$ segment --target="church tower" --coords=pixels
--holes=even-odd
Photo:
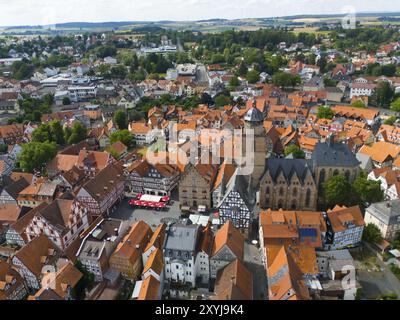
[[[244,118],[245,123],[244,127],[242,149],[244,157],[246,152],[246,143],[250,143],[253,142],[254,148],[254,155],[248,159],[254,163],[254,168],[253,172],[250,177],[250,186],[252,190],[258,190],[261,179],[265,172],[266,166],[267,144],[267,138],[265,130],[263,125],[264,119],[264,114],[257,109],[254,105],[247,113]],[[254,133],[254,141],[252,141],[246,137],[246,130],[252,130]]]

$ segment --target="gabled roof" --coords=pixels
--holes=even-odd
[[[163,223],[159,225],[154,232],[147,245],[144,249],[143,252],[144,252],[148,251],[153,245],[156,248],[162,249],[162,248],[164,244],[166,228],[166,224]]]
[[[36,299],[42,300],[42,295],[45,294],[45,290],[52,290],[60,299],[64,300],[67,296],[69,288],[75,288],[75,287],[79,281],[84,275],[70,262],[69,262],[59,270],[56,275],[54,281],[50,276],[50,282],[48,287],[42,287],[35,295]],[[48,299],[43,299],[44,300]]]
[[[238,258],[228,265],[223,269],[219,271],[217,277],[215,287],[215,295],[212,300],[253,300],[253,275],[244,265]]]
[[[141,286],[139,295],[138,300],[158,300],[158,294],[160,287],[160,283],[157,279],[152,276],[148,276],[145,280],[142,281],[142,286]]]
[[[57,260],[60,252],[56,245],[46,236],[42,234],[27,244],[18,251],[15,255],[23,264],[26,267],[37,277],[41,276],[43,267],[50,264],[54,264]]]
[[[267,271],[269,286],[269,300],[309,300],[310,298],[309,292],[306,284],[303,278],[304,274],[296,262],[296,250],[300,247],[288,248],[282,245],[271,245],[266,247],[267,255]],[[314,271],[316,267],[316,256],[309,263]]]
[[[312,155],[313,166],[331,166],[338,167],[336,166],[351,167],[351,166],[355,167],[359,165],[359,162],[356,157],[351,151],[347,145],[342,143],[326,142],[328,143],[317,143],[315,147],[314,151]]]
[[[244,119],[246,122],[257,123],[262,122],[264,121],[264,117],[263,113],[257,108],[253,107],[251,109],[247,111],[246,116],[245,114]]]
[[[114,165],[110,165],[98,173],[95,177],[88,181],[82,188],[88,192],[95,200],[99,201],[105,196],[109,194],[109,192],[113,190],[118,183],[124,181],[122,174],[119,169],[117,169]]]
[[[134,224],[130,231],[118,245],[112,256],[116,256],[117,255],[125,258],[134,264],[137,259],[141,259],[141,255],[143,252],[143,250],[152,236],[152,231],[150,227],[143,221],[139,221]]]
[[[157,248],[156,250],[152,252],[147,261],[146,266],[145,264],[142,275],[143,274],[150,270],[154,271],[156,274],[160,275],[163,271],[164,266],[163,257],[163,253],[161,249]]]
[[[304,183],[304,181],[307,176],[308,175],[312,177],[311,169],[311,165],[310,161],[302,159],[277,159],[271,158],[267,160],[267,171],[275,182],[281,173],[282,173],[286,180],[289,181],[293,175],[297,175],[301,183]]]
[[[327,212],[327,214],[334,232],[339,232],[344,231],[348,229],[348,224],[353,225],[357,227],[364,226],[365,224],[363,216],[359,206],[349,207],[351,208],[337,206],[333,209]]]
[[[243,236],[238,229],[235,228],[232,221],[228,220],[222,228],[216,233],[213,245],[212,252],[212,256],[215,256],[225,245],[229,248],[237,258],[243,260],[244,256],[244,240]]]
[[[72,212],[72,206],[75,200],[63,199],[58,198],[44,208],[38,211],[37,215],[40,215],[50,223],[57,229],[62,233],[69,231],[71,225],[69,220]]]
[[[366,155],[370,156],[372,160],[381,163],[385,162],[388,160],[397,158],[400,153],[400,146],[388,142],[380,141],[376,142],[370,146],[365,145],[361,148],[359,152]]]

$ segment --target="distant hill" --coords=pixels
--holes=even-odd
[[[295,25],[300,22],[294,21],[301,19],[337,19],[345,16],[345,14],[303,14],[301,15],[296,15],[276,17],[252,18],[235,19],[231,20],[218,18],[212,19],[207,19],[195,21],[173,21],[169,20],[153,21],[126,21],[104,22],[79,22],[57,23],[55,32],[69,32],[82,29],[87,30],[93,29],[102,30],[110,30],[124,28],[130,28],[135,31],[140,32],[153,32],[171,28],[174,29],[184,28],[192,30],[200,30],[208,27],[208,24],[213,24],[215,27],[219,25],[223,27],[229,26],[233,27],[238,26],[268,26],[278,21],[291,25]],[[23,32],[32,34],[34,33],[47,32],[48,29],[53,29],[54,25],[45,25],[41,26],[16,26],[0,27],[4,31],[10,31],[10,33]],[[378,18],[378,21],[397,21],[396,16],[400,16],[400,12],[360,12],[356,15],[361,18],[365,17]]]

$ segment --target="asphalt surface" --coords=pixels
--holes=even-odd
[[[383,272],[368,272],[368,270],[360,270],[357,272],[359,281],[362,287],[362,296],[367,299],[375,299],[382,295],[386,294],[395,293],[400,299],[400,282],[394,274],[390,271],[390,266],[386,266],[383,262],[377,259],[377,263]]]
[[[246,266],[251,272],[253,276],[253,294],[254,300],[267,300],[267,284],[268,284],[263,262],[262,263],[261,253],[257,246],[251,244],[246,241],[244,248],[244,262]]]
[[[125,221],[129,221],[129,224],[132,225],[136,222],[141,220],[147,223],[153,230],[156,229],[159,224],[165,222],[178,220],[181,214],[178,201],[173,201],[169,207],[168,205],[168,210],[163,211],[149,210],[131,207],[128,202],[132,198],[127,198],[122,201],[117,210],[111,214],[111,218],[119,219]]]

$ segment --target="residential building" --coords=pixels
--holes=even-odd
[[[84,238],[76,255],[77,258],[88,271],[94,274],[95,281],[103,281],[109,269],[109,259],[112,254],[119,243],[127,233],[129,226],[127,223],[120,220],[112,219],[101,219]]]
[[[17,199],[18,205],[23,206],[34,208],[43,203],[50,203],[56,198],[58,186],[54,183],[49,181],[44,178],[41,178],[31,184],[23,190],[19,192]]]
[[[217,277],[214,290],[215,294],[210,300],[235,300],[239,301],[248,300],[253,300],[253,282],[254,280],[253,275],[238,258],[230,263],[223,269],[219,271]]]
[[[112,155],[108,152],[91,151],[84,149],[80,151],[76,161],[76,167],[84,171],[87,176],[93,177],[109,165],[115,163],[115,160]]]
[[[361,243],[363,231],[365,226],[364,218],[359,207],[357,206],[348,208],[344,206],[343,207],[337,206],[333,209],[328,211],[327,214],[326,221],[328,229],[326,237],[326,250],[335,250],[349,248],[357,246]]]
[[[180,176],[180,171],[178,165],[157,163],[153,165],[152,163],[146,160],[140,160],[135,162],[129,167],[127,169],[128,174],[127,181],[129,187],[132,192],[139,194],[146,194],[164,196],[170,196],[172,191],[177,187]]]
[[[197,163],[196,165],[190,164],[187,165],[179,183],[179,196],[181,207],[182,209],[197,210],[208,210],[212,208],[212,188],[218,172],[218,166],[210,164]]]
[[[317,262],[319,271],[321,275],[320,282],[322,289],[318,292],[322,299],[335,297],[342,300],[355,300],[357,291],[360,287],[357,280],[349,282],[350,281],[343,281],[343,278],[351,274],[356,275],[356,266],[353,258],[348,250],[336,250],[334,251],[321,251],[317,252]]]
[[[67,194],[57,199],[50,204],[45,204],[39,207],[31,221],[26,228],[26,234],[29,241],[42,234],[44,234],[62,250],[65,250],[79,235],[83,231],[89,227],[87,208],[83,207],[80,203],[75,200],[71,194]]]
[[[35,291],[40,289],[42,280],[49,270],[56,271],[56,264],[61,252],[53,242],[46,236],[42,234],[38,237],[34,239],[19,250],[17,252],[12,258],[12,264],[24,278],[29,289]]]
[[[163,249],[165,237],[166,229],[167,225],[163,223],[159,225],[153,233],[153,234],[148,243],[143,250],[142,257],[143,264],[146,265],[149,258],[152,253],[158,249]]]
[[[210,260],[210,275],[212,279],[216,279],[218,271],[225,267],[230,263],[237,259],[243,261],[244,257],[244,238],[240,231],[236,229],[231,221],[227,221],[221,229],[217,231],[213,244]]]
[[[25,178],[21,177],[20,179],[14,182],[15,181],[10,181],[10,183],[6,185],[0,193],[0,203],[3,204],[12,204],[17,205],[18,203],[18,196],[21,191],[27,188],[30,184]]]
[[[102,215],[109,214],[113,208],[124,196],[124,178],[120,170],[112,165],[110,165],[101,171],[93,178],[84,184],[77,194],[77,199],[82,205],[88,209],[88,213],[93,217],[97,217]]]
[[[210,267],[210,260],[212,252],[213,245],[214,239],[214,235],[209,222],[205,227],[202,228],[200,241],[199,248],[196,259],[195,258],[196,271],[197,283],[201,285],[205,285],[209,287],[210,281],[211,272]]]
[[[218,208],[220,221],[223,224],[228,221],[232,221],[235,228],[239,229],[242,233],[247,234],[251,225],[254,205],[255,205],[255,198],[251,199],[251,194],[249,191],[249,183],[244,175],[240,175],[237,169],[226,186],[225,194],[218,204],[213,204]]]
[[[42,287],[34,294],[36,295],[30,297],[30,300],[72,300],[75,298],[73,294],[73,290],[77,285],[84,275],[69,261],[54,274],[45,275],[42,281]]]
[[[145,222],[139,221],[133,225],[129,232],[118,245],[110,258],[110,267],[121,273],[124,277],[134,281],[138,279],[142,271],[143,267],[142,254],[152,235],[152,230]]]
[[[371,157],[374,166],[378,168],[382,168],[384,167],[391,166],[396,158],[400,155],[400,146],[387,142],[382,141],[378,141],[369,146],[365,145],[359,150],[359,153],[367,155]]]
[[[191,225],[187,223],[176,223],[171,225],[167,228],[164,246],[165,280],[165,291],[169,292],[170,296],[175,297],[187,297],[191,289],[195,287],[196,283],[196,268],[195,261],[197,254],[199,241],[201,234],[201,227],[198,225]]]
[[[24,280],[22,277],[12,265],[5,261],[1,260],[0,261],[0,301],[7,300],[23,300],[28,294],[27,288]]]
[[[377,226],[381,232],[383,238],[389,241],[395,240],[398,235],[400,231],[400,200],[394,200],[371,204],[366,210],[364,219],[366,225],[373,224]]]
[[[375,90],[376,86],[375,84],[363,83],[352,83],[350,87],[350,98],[352,98],[355,96],[368,96],[368,97],[372,96],[372,95]]]

